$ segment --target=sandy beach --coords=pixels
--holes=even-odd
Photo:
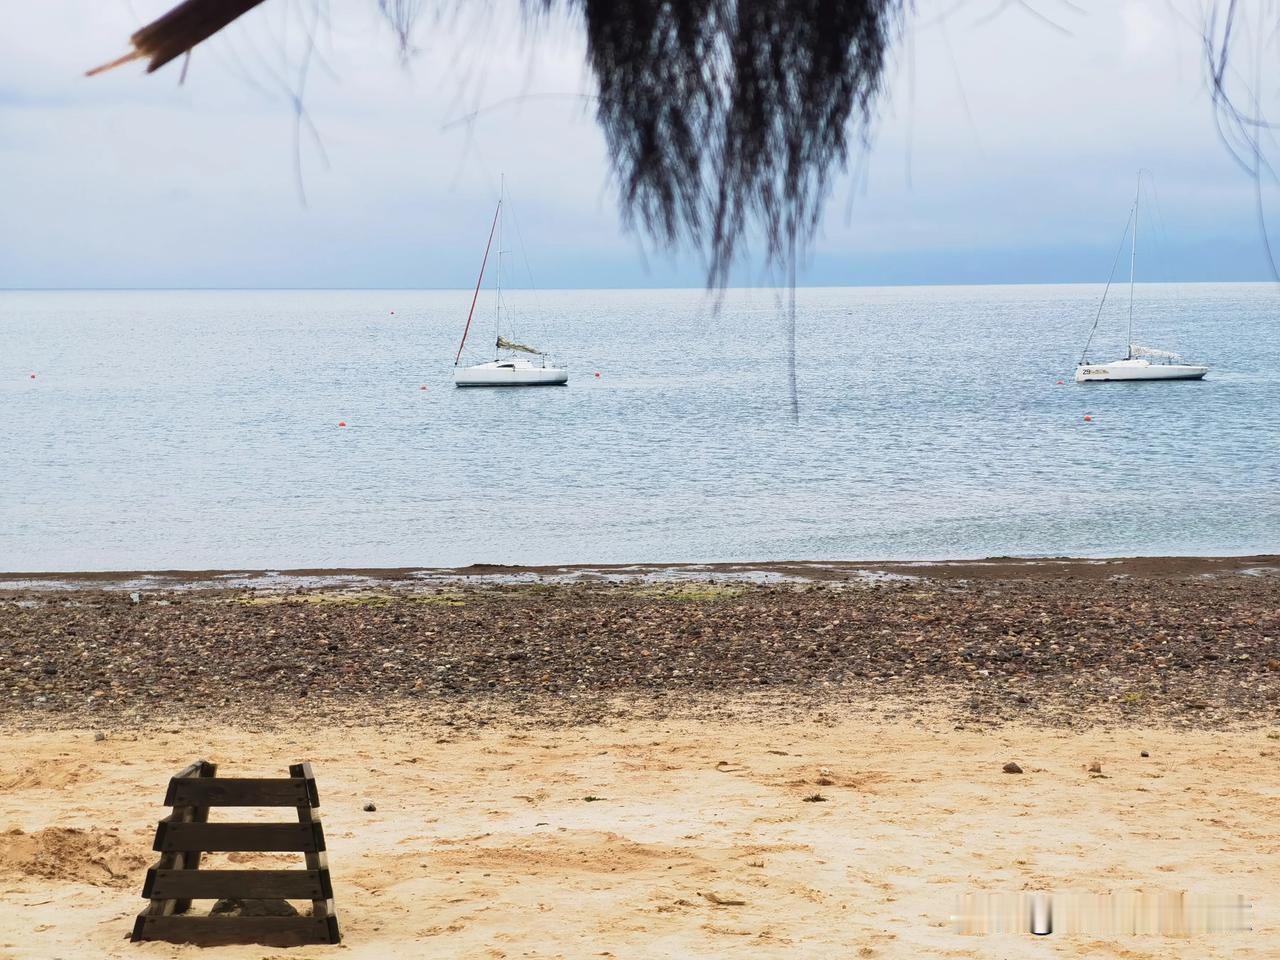
[[[1280,939],[1280,590],[1273,557],[1231,561],[1018,562],[873,577],[862,568],[755,583],[726,576],[555,580],[556,573],[473,571],[460,578],[299,581],[215,588],[199,577],[140,590],[126,575],[90,583],[21,583],[0,597],[0,663],[5,751],[0,756],[0,956],[451,957],[990,957],[1270,957]],[[292,949],[128,943],[168,777],[197,757],[218,762],[222,776],[281,776],[287,763],[311,759],[318,778],[343,945]],[[950,919],[963,893],[1173,891],[1246,897],[1254,930],[1183,937],[959,935]],[[229,855],[242,867],[280,863],[261,855]]]
[[[157,728],[96,742],[89,730],[10,734],[0,768],[0,955],[7,958],[220,956],[229,958],[300,957],[752,957],[1271,957],[1280,934],[1275,905],[1280,897],[1280,742],[1269,732],[1180,732],[1125,727],[1076,733],[1015,726],[993,733],[954,730],[948,721],[885,722],[856,713],[826,722],[791,722],[764,715],[749,723],[680,718],[547,730],[516,723],[479,727],[284,727],[264,736],[239,729]],[[216,758],[226,775],[274,775],[303,755],[315,761],[344,945],[286,950],[251,947],[198,948],[128,942],[167,777],[196,755]],[[1253,932],[1191,938],[959,936],[949,922],[958,895],[975,890],[1105,891],[1146,888],[1245,895],[1256,904]],[[263,855],[240,855],[240,866],[275,863]],[[1011,758],[1025,769],[1021,776],[1001,772]]]

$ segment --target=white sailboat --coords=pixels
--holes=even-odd
[[[1137,227],[1141,187],[1141,174],[1139,174],[1139,185],[1126,230],[1132,227],[1129,296],[1127,352],[1124,358],[1102,363],[1089,363],[1087,356],[1111,284],[1109,280],[1074,377],[1077,383],[1120,381],[1201,380],[1209,370],[1207,366],[1183,363],[1179,354],[1134,344],[1132,336]]]
[[[503,303],[502,296],[502,270],[501,227],[503,199],[500,195],[462,339],[455,357],[454,382],[457,387],[501,387],[563,385],[568,381],[567,369],[548,364],[546,353],[536,348],[504,338],[501,333]],[[466,344],[495,233],[498,239],[496,279],[494,360],[467,366],[461,366],[462,353]],[[539,363],[532,362],[530,356],[542,358]]]

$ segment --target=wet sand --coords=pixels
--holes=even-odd
[[[1258,555],[1233,557],[1029,558],[1005,557],[943,561],[773,561],[752,563],[565,565],[523,566],[476,564],[464,567],[336,568],[58,572],[0,572],[0,591],[32,589],[157,589],[162,590],[243,588],[280,589],[303,587],[430,583],[548,583],[724,581],[761,582],[839,582],[903,577],[969,581],[1085,579],[1106,580],[1117,577],[1180,578],[1280,570],[1280,555]]]

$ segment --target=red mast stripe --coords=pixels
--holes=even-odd
[[[497,205],[485,252],[468,316],[461,343],[455,357],[455,367],[458,363],[468,334],[484,273],[501,206],[501,200]]]

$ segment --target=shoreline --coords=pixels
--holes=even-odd
[[[373,571],[309,579],[280,572],[273,580],[152,580],[119,590],[121,582],[97,575],[71,586],[0,589],[0,724],[29,728],[132,724],[228,715],[257,726],[321,715],[358,725],[411,717],[420,722],[507,722],[514,718],[545,725],[590,725],[621,717],[772,715],[798,717],[877,710],[908,716],[941,707],[960,725],[1021,723],[1060,728],[1119,723],[1207,728],[1248,727],[1280,722],[1280,566],[1273,557],[1095,561],[993,561],[949,564],[791,564],[600,568],[474,568],[432,573]]]
[[[1072,579],[1105,580],[1117,577],[1170,578],[1280,571],[1280,553],[1233,556],[1041,557],[995,557],[961,560],[903,561],[802,560],[694,563],[568,564],[518,565],[480,563],[451,567],[284,567],[94,571],[0,572],[0,594],[30,590],[211,590],[409,584],[546,582],[552,584],[707,581],[774,583],[811,583],[905,579],[949,581],[1038,580]]]

